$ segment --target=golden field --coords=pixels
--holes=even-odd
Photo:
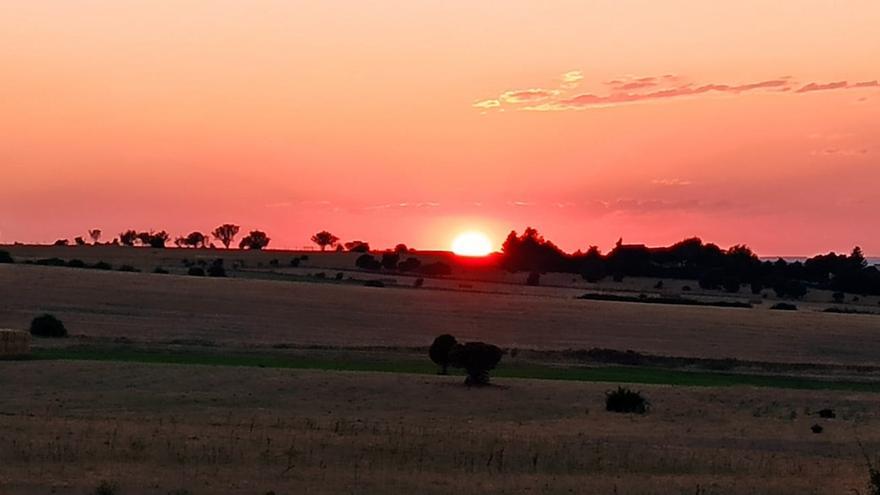
[[[787,494],[866,493],[867,469],[858,440],[872,456],[880,452],[880,393],[766,388],[635,385],[652,403],[646,416],[606,413],[603,394],[613,383],[496,378],[494,387],[474,389],[461,386],[461,378],[403,373],[350,372],[249,367],[40,359],[0,363],[0,494],[91,494],[102,480],[116,485],[118,494],[476,493]],[[26,329],[32,317],[48,311],[61,319],[75,338],[59,341],[35,339],[34,349],[131,347],[211,349],[215,353],[274,353],[282,358],[342,349],[384,349],[425,347],[441,332],[527,352],[601,347],[670,356],[729,358],[774,363],[865,365],[864,380],[876,379],[880,358],[880,316],[821,313],[831,296],[815,292],[793,312],[768,310],[772,297],[751,309],[680,306],[577,300],[583,292],[648,293],[656,279],[589,284],[566,275],[546,274],[540,287],[524,287],[524,276],[491,269],[457,272],[449,279],[426,279],[423,288],[412,288],[412,277],[356,271],[351,253],[314,254],[293,269],[288,260],[303,253],[206,250],[6,247],[18,261],[55,257],[138,267],[141,273],[16,264],[0,266],[0,327]],[[181,260],[225,258],[230,278],[187,277]],[[693,298],[749,300],[749,296],[694,291]],[[364,287],[362,281],[377,278],[387,281],[386,287]],[[832,407],[838,417],[822,420],[815,412]],[[664,291],[675,291],[687,282],[667,281]],[[244,268],[230,269],[235,259],[244,260]],[[172,274],[148,273],[160,265]],[[817,423],[825,429],[818,435],[809,429]],[[867,297],[859,308],[878,304]]]

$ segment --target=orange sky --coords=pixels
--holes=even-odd
[[[744,241],[762,254],[809,254],[861,245],[866,252],[880,255],[880,29],[880,4],[876,0],[772,2],[624,1],[483,2],[441,1],[359,2],[92,0],[69,2],[6,0],[0,8],[0,243],[74,237],[95,226],[112,235],[126,228],[168,230],[176,235],[230,221],[269,232],[275,247],[302,247],[314,231],[327,228],[344,239],[364,239],[381,248],[400,242],[422,248],[446,248],[457,231],[483,229],[500,244],[507,231],[533,225],[568,250],[596,244],[607,251],[617,239],[663,245],[694,234],[724,246]]]

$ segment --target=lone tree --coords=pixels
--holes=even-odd
[[[322,231],[315,234],[311,237],[311,241],[316,244],[320,247],[321,251],[325,251],[328,246],[333,247],[339,242],[340,238],[327,231]]]
[[[454,367],[466,369],[467,376],[464,383],[469,386],[480,386],[489,384],[489,371],[495,368],[500,361],[503,354],[502,350],[497,346],[480,342],[473,342],[464,344],[458,344],[453,347],[449,354],[449,364]]]
[[[458,343],[454,336],[448,334],[444,334],[436,337],[429,350],[429,356],[432,361],[441,367],[439,374],[444,375],[448,374],[449,358],[450,352]]]
[[[33,319],[30,328],[30,332],[33,336],[40,337],[65,337],[69,334],[62,322],[54,316],[50,314],[44,314]]]
[[[256,230],[250,232],[250,234],[245,237],[240,241],[239,246],[242,249],[260,250],[268,246],[270,239],[264,232]]]
[[[92,230],[88,230],[88,234],[91,239],[93,244],[98,244],[102,234],[102,231],[99,229],[90,229]]]
[[[211,235],[220,242],[228,249],[239,232],[240,228],[238,225],[230,224],[224,224],[214,229]]]

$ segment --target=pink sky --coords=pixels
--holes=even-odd
[[[67,2],[12,0],[0,3],[0,243],[50,241],[100,227],[111,236],[125,228],[167,230],[177,235],[230,222],[268,231],[275,247],[304,247],[313,232],[326,228],[346,240],[363,239],[380,248],[403,242],[420,248],[446,248],[460,230],[485,230],[499,245],[508,231],[532,225],[569,251],[595,244],[607,251],[617,239],[663,245],[694,234],[724,246],[745,241],[762,255],[811,254],[861,245],[867,253],[880,254],[880,33],[880,4],[876,0],[775,2],[621,1],[488,2],[454,1],[359,2],[90,0]]]

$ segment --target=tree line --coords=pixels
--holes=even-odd
[[[634,276],[698,280],[700,287],[707,289],[723,289],[735,294],[746,284],[754,294],[758,294],[765,288],[771,288],[781,297],[801,298],[809,287],[861,294],[880,294],[880,270],[868,264],[860,248],[856,246],[849,255],[830,253],[812,257],[804,261],[788,262],[781,258],[775,261],[763,261],[746,245],[736,245],[725,250],[712,243],[705,243],[698,237],[686,239],[669,246],[652,248],[641,244],[624,244],[621,238],[610,252],[603,254],[596,246],[592,246],[585,252],[566,253],[549,240],[543,238],[536,229],[526,228],[522,235],[512,230],[503,244],[500,262],[502,267],[510,271],[528,271],[534,273],[559,272],[580,274],[587,281],[596,282],[610,276],[619,281],[626,276]]]

